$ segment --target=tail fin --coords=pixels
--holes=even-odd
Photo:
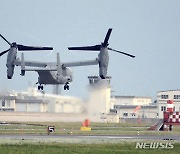
[[[24,76],[25,74],[25,64],[24,57],[24,53],[22,53],[21,56],[21,74],[19,75]]]
[[[58,52],[57,54],[57,78],[58,76],[58,79],[61,74],[60,61],[60,57]]]

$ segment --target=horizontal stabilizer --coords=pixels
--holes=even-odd
[[[37,68],[39,69],[33,68],[35,69],[31,68],[26,68],[25,71],[38,71],[36,72],[41,71],[57,71],[57,68]]]
[[[68,47],[69,50],[83,50],[96,51],[100,51],[101,47],[101,45],[94,45],[96,46],[92,46],[78,47]]]

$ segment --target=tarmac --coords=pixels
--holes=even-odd
[[[36,135],[32,134],[28,135],[24,134],[23,135],[19,134],[1,134],[0,136],[0,140],[8,139],[11,140],[37,140],[35,139],[42,140],[47,140],[51,139],[56,140],[93,140],[104,140],[109,141],[113,140],[126,141],[163,141],[167,140],[168,141],[176,141],[180,142],[180,135],[57,135],[53,134],[47,135]]]

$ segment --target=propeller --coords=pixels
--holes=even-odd
[[[108,48],[108,50],[115,51],[115,52],[123,54],[133,58],[135,58],[135,56],[124,52],[120,51],[110,48]]]
[[[109,43],[108,43],[112,30],[112,28],[109,28],[107,32],[105,37],[104,42],[103,42],[99,45],[90,46],[78,47],[68,47],[69,50],[83,50],[96,51],[100,51],[100,54],[98,54],[99,70],[99,75],[101,78],[102,79],[106,79],[107,75],[109,61],[108,50],[113,51],[118,53],[123,54],[132,58],[136,57],[135,56],[124,52],[113,49],[108,47]]]
[[[112,28],[108,29],[108,31],[104,40],[104,44],[103,42],[102,45],[103,47],[107,47],[109,45],[108,42],[110,36],[112,31]]]
[[[11,43],[8,41],[6,40],[8,39],[4,38],[0,33],[0,37],[2,37],[11,47]]]
[[[94,45],[96,46],[92,46],[78,47],[68,47],[69,50],[84,50],[95,51],[99,51],[101,49],[101,45]]]
[[[69,50],[81,50],[96,51],[100,51],[102,47],[107,48],[107,49],[118,53],[123,54],[130,57],[134,58],[135,56],[124,52],[113,49],[108,47],[109,43],[108,43],[112,30],[112,28],[109,28],[106,35],[103,43],[101,43],[101,45],[88,46],[80,47],[68,47]]]
[[[0,53],[0,57],[9,51],[11,49],[7,49],[9,50],[6,50]]]
[[[10,47],[9,49],[4,51],[0,53],[0,57],[1,56],[8,52],[12,47],[13,49],[13,47],[18,49],[20,51],[25,51],[40,50],[53,50],[53,47],[40,47],[30,46],[26,46],[19,44],[15,43],[17,42],[10,43],[5,37],[0,34],[0,37],[11,46]]]

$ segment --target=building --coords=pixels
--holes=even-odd
[[[0,108],[1,114],[6,112],[11,113],[47,113],[51,113],[55,114],[57,113],[69,115],[69,113],[76,114],[84,114],[84,117],[89,119],[94,122],[119,122],[125,120],[132,120],[136,121],[139,119],[148,119],[155,120],[163,118],[163,112],[167,110],[167,100],[173,100],[174,104],[174,111],[180,112],[180,90],[175,90],[161,91],[157,92],[157,103],[152,103],[151,97],[139,96],[120,96],[116,95],[111,97],[111,88],[110,83],[111,77],[107,78],[107,80],[101,80],[96,76],[89,76],[89,98],[85,101],[79,98],[68,96],[57,95],[51,94],[45,94],[36,90],[36,88],[30,88],[25,92],[12,92],[8,94],[4,94],[0,95]]]
[[[167,111],[167,101],[169,100],[173,100],[174,104],[174,111],[179,112],[180,112],[180,90],[168,90],[166,91],[161,91],[157,92],[157,97],[158,109],[158,113],[159,119],[163,119],[163,112],[166,111]]]
[[[113,109],[110,111],[116,112],[120,119],[127,119],[148,118],[153,118],[157,119],[157,116],[158,110],[156,105],[151,103],[152,101],[151,97],[139,96],[113,96],[111,100],[113,105]]]
[[[0,96],[0,111],[4,111],[21,112],[38,112],[45,113],[43,112],[50,113],[82,113],[84,104],[82,100],[81,99],[69,96],[65,96],[50,94],[45,94],[38,91],[37,90],[36,88],[28,88],[27,92],[13,92],[9,94],[3,95]]]
[[[138,106],[132,105],[114,105],[114,109],[116,110],[117,114],[120,118],[121,119],[125,119],[132,118],[130,119],[141,118],[157,118],[157,106],[155,105],[142,105]]]
[[[15,109],[15,101],[16,97],[14,96],[10,96],[12,95],[8,96],[0,96],[0,111],[14,111]]]
[[[99,77],[95,76],[90,76],[88,77],[89,81],[89,95],[88,108],[89,118],[94,120],[95,121],[115,122],[115,123],[119,122],[123,119],[127,120],[132,119],[157,119],[158,111],[157,106],[156,104],[152,104],[152,100],[151,97],[139,96],[111,96],[111,87],[110,85],[111,77],[109,77],[105,80],[101,80]]]

